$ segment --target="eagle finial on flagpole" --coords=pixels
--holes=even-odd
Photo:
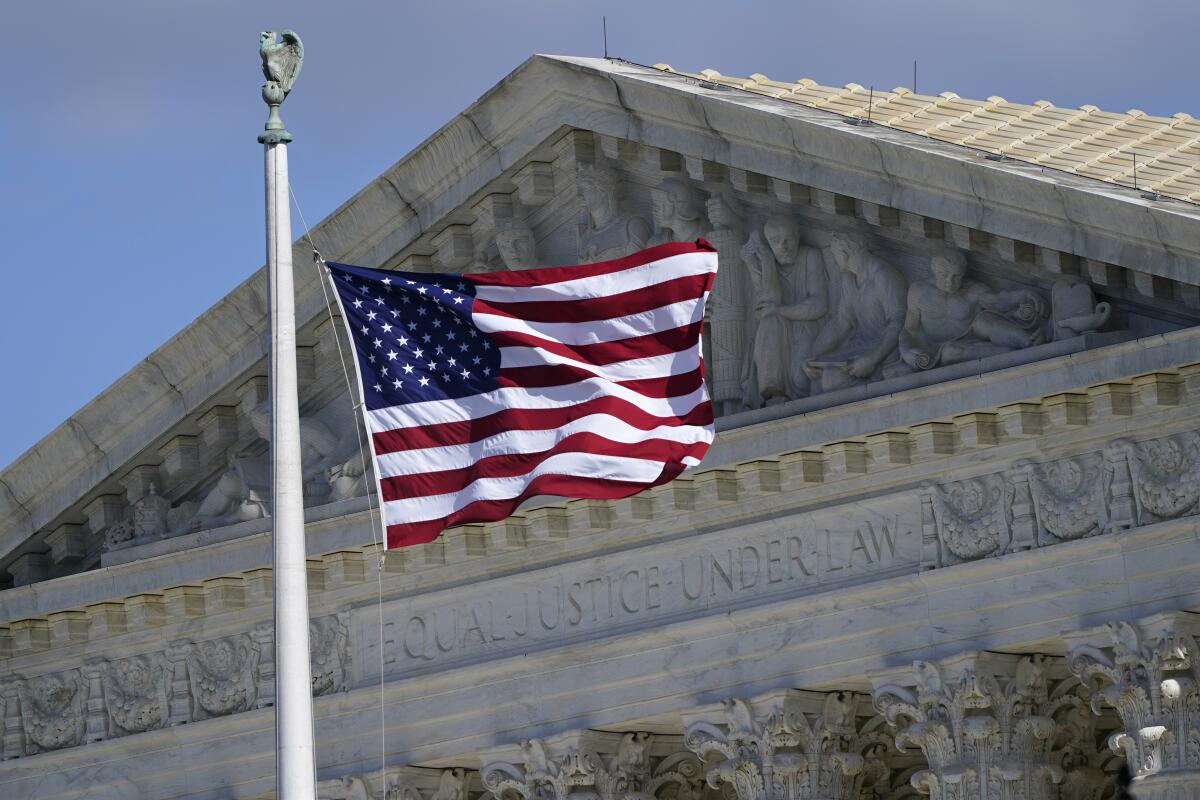
[[[292,89],[303,64],[304,52],[303,43],[294,31],[286,30],[281,33],[281,41],[277,41],[275,31],[265,31],[260,34],[260,51],[263,73],[267,80],[262,89],[263,100],[269,105],[270,113],[264,131],[258,138],[259,143],[270,144],[292,141],[292,136],[286,129],[279,115],[279,107]]]

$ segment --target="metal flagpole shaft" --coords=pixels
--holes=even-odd
[[[270,366],[272,487],[276,698],[276,780],[278,800],[314,800],[316,793],[305,544],[303,489],[295,343],[294,295],[288,177],[287,144],[292,138],[279,118],[278,109],[298,74],[303,53],[298,36],[285,30],[282,43],[276,43],[274,32],[263,33],[260,51],[267,81],[262,96],[272,110],[264,132],[258,137],[265,149],[266,228],[271,334]]]

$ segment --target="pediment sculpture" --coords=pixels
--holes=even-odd
[[[495,234],[495,243],[503,268],[511,271],[527,269],[539,266],[536,241],[534,234],[527,224],[519,220],[511,220]]]
[[[752,405],[772,405],[809,394],[809,377],[804,368],[821,330],[819,323],[828,313],[828,286],[823,257],[820,251],[801,243],[799,225],[794,218],[773,215],[763,226],[762,230],[752,232],[742,251],[742,260],[749,272],[754,287],[756,327],[751,347],[752,357],[746,382]]]
[[[581,163],[577,166],[577,193],[584,207],[583,218],[578,227],[578,249],[580,264],[619,258],[643,248],[651,239],[651,226],[642,216],[622,211],[620,207],[619,176],[615,169],[602,162],[593,164]]]
[[[688,182],[680,178],[668,178],[650,191],[655,234],[647,244],[654,245],[672,241],[694,241],[702,235],[706,226],[704,215],[704,204],[699,191]]]
[[[945,250],[931,259],[933,279],[918,281],[909,286],[904,328],[900,336],[900,352],[903,363],[913,370],[922,370],[986,357],[1039,344],[1045,341],[1043,326],[1048,311],[1044,297],[1030,289],[994,290],[982,283],[966,278],[967,264],[965,256],[957,250]]]
[[[1057,340],[1064,339],[1099,331],[1110,319],[1112,312],[1112,305],[1106,302],[1097,302],[1089,284],[1077,276],[1064,276],[1053,284],[1051,296],[1053,338]]]
[[[887,376],[896,361],[897,345],[904,319],[907,280],[899,270],[871,251],[867,238],[858,232],[839,232],[832,235],[829,249],[839,277],[839,300],[834,312],[823,325],[806,361],[805,369],[814,382],[813,392],[829,391]]]

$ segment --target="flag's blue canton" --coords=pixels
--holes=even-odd
[[[329,263],[329,267],[353,336],[366,405],[370,410],[406,403],[462,397],[496,389],[500,360],[499,347],[472,322],[475,287],[460,275],[390,272]]]

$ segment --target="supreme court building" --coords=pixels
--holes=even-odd
[[[538,500],[504,522],[453,528],[437,541],[380,558],[337,337],[307,246],[295,246],[319,797],[388,800],[832,800],[905,798],[1106,800],[1115,796],[1117,770],[1128,763],[1136,798],[1200,798],[1200,253],[1200,121],[893,90],[831,87],[640,66],[617,60],[534,56],[313,229],[314,242],[329,260],[387,269],[481,271],[610,259],[660,241],[705,238],[719,250],[720,269],[707,314],[705,352],[719,435],[702,465],[670,484],[623,501]],[[273,661],[267,444],[266,275],[261,269],[0,474],[0,799],[273,798]]]

